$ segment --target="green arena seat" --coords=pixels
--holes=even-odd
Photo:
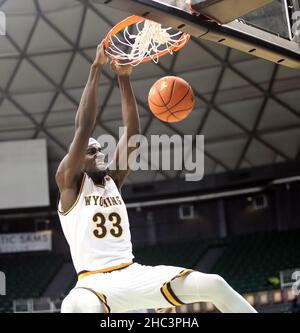
[[[0,255],[0,270],[6,274],[6,296],[0,296],[0,312],[12,312],[12,303],[13,299],[40,297],[63,263],[63,259],[58,256],[51,253],[34,253],[25,254],[21,254]]]
[[[215,265],[212,272],[219,274],[238,291],[242,293],[249,292],[274,289],[278,287],[272,285],[267,281],[271,277],[279,277],[280,271],[282,270],[300,267],[300,230],[293,230],[284,232],[267,232],[237,237],[231,240],[224,252]]]

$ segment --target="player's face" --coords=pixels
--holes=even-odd
[[[101,171],[104,171],[106,168],[105,159],[105,155],[101,152],[101,148],[100,147],[95,145],[92,145],[87,147],[86,153],[84,167],[85,172],[89,173],[93,173]]]

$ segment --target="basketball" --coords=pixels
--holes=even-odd
[[[171,123],[180,121],[186,118],[192,111],[194,107],[195,103],[195,99],[193,91],[190,85],[186,81],[181,78],[173,76],[167,76],[156,81],[150,90],[148,98],[148,102],[150,109],[155,116],[159,119],[163,121]]]

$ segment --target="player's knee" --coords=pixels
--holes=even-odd
[[[86,289],[82,289],[78,288],[71,291],[69,295],[63,300],[61,308],[61,313],[105,313],[105,308],[103,304],[99,298],[91,291]]]
[[[214,274],[206,274],[198,272],[194,272],[191,274],[196,282],[197,286],[201,289],[203,285],[207,286],[205,287],[206,291],[208,291],[210,295],[218,294],[222,291],[227,287],[227,283],[226,282],[220,275]]]
[[[214,274],[210,274],[210,281],[211,287],[216,294],[221,295],[223,290],[224,291],[227,287],[228,285],[227,283],[220,275]]]
[[[69,295],[65,297],[61,305],[61,313],[73,313],[77,311],[75,311],[76,303],[76,299],[72,296],[74,295],[70,294]]]

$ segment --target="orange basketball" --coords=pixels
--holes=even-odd
[[[148,99],[148,103],[151,110],[154,115],[159,119],[163,121],[172,123],[180,121],[186,118],[192,111],[194,107],[195,103],[195,99],[193,91],[190,85],[184,80],[178,77],[172,76],[167,76],[157,81],[152,87],[149,93]]]

